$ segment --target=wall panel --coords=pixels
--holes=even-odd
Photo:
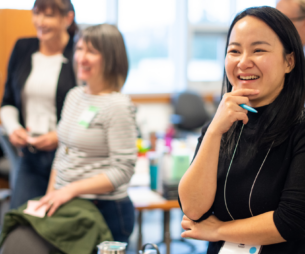
[[[18,38],[27,37],[32,37],[36,36],[36,31],[31,21],[31,16],[32,14],[30,10],[1,9],[0,10],[0,98],[2,98],[7,72],[7,67],[10,55],[14,45]]]

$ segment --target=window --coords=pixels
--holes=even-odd
[[[12,0],[6,1],[2,0],[1,2],[0,0],[0,9],[21,9],[30,10],[32,9],[34,4],[34,0]]]
[[[188,65],[188,79],[191,81],[200,81],[204,80],[209,81],[219,81],[222,77],[223,73],[224,57],[224,50],[225,46],[226,34],[197,32],[192,35],[190,48],[191,50],[191,58]]]
[[[228,0],[188,0],[188,15],[190,23],[195,24],[228,24],[230,20],[230,1]]]
[[[205,0],[188,0],[188,18],[190,25],[189,56],[189,60],[187,68],[187,77],[189,82],[202,82],[204,81],[213,82],[221,80],[223,75],[224,57],[224,52],[227,30],[232,15],[231,6],[231,2],[227,0],[217,0],[213,1]],[[218,8],[220,6],[223,8]]]
[[[125,85],[123,91],[127,93],[167,93],[173,91],[173,83],[175,71],[173,61],[171,60],[169,47],[171,38],[171,27],[175,20],[175,0],[127,0],[119,0],[118,23],[118,27],[123,34],[127,49],[130,67],[128,77]]]
[[[76,22],[79,24],[96,24],[105,23],[106,21],[106,13],[107,11],[106,0],[85,0],[87,1],[81,0],[72,0],[72,4],[74,5]]]

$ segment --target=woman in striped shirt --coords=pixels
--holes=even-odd
[[[77,67],[77,75],[80,80],[84,81],[85,85],[74,88],[67,95],[58,129],[59,146],[55,158],[46,195],[40,200],[41,205],[46,204],[49,208],[48,216],[52,216],[59,207],[75,197],[80,197],[92,200],[104,217],[113,235],[114,240],[127,242],[129,237],[132,232],[134,223],[134,208],[128,196],[127,191],[128,184],[134,172],[134,167],[136,159],[136,144],[135,109],[128,96],[121,94],[120,91],[126,79],[128,68],[128,63],[126,51],[122,35],[115,26],[104,24],[87,28],[82,32],[76,45],[75,60]]]

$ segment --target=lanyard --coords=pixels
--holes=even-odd
[[[230,162],[228,170],[226,176],[224,187],[224,200],[226,208],[226,209],[233,221],[234,219],[229,210],[227,204],[226,195],[226,191],[227,181],[229,174],[235,155],[240,139],[244,126],[244,124],[243,124],[234,150],[233,155]],[[251,214],[252,218],[253,216],[253,215],[251,207],[251,200],[253,189],[259,174],[266,160],[273,145],[274,141],[273,141],[263,161],[255,178],[253,182],[249,196],[249,210]]]

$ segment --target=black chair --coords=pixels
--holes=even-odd
[[[198,93],[191,91],[185,91],[180,93],[173,95],[171,102],[172,102],[174,113],[171,117],[171,122],[176,128],[180,132],[180,136],[187,132],[191,132],[201,127],[208,121],[212,118],[207,111],[204,102],[202,98]]]

